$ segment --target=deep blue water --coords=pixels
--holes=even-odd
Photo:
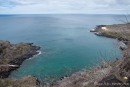
[[[12,43],[27,42],[33,42],[35,46],[36,45],[41,46],[41,54],[33,57],[33,58],[24,61],[20,68],[16,71],[13,71],[11,75],[10,74],[10,78],[20,78],[24,76],[31,75],[40,78],[44,79],[45,77],[46,76],[51,77],[55,76],[58,77],[58,78],[67,74],[71,74],[78,71],[84,69],[82,68],[86,68],[88,69],[98,64],[102,64],[100,62],[103,57],[105,61],[106,60],[111,60],[109,61],[115,60],[116,57],[120,57],[120,51],[117,45],[117,40],[109,38],[96,36],[92,33],[88,32],[97,25],[104,24],[117,24],[122,22],[118,21],[117,21],[113,18],[122,19],[125,17],[121,15],[0,15],[0,40],[8,40]]]

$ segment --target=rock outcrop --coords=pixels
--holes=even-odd
[[[21,43],[23,42],[16,44],[12,44],[8,41],[1,40],[0,43],[0,78],[6,78],[10,75],[11,71],[15,70],[16,69],[21,65],[24,60],[29,58],[33,56],[34,55],[38,54],[38,53],[37,51],[41,48],[37,46],[33,46],[33,43]]]

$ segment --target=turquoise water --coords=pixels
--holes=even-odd
[[[116,57],[120,58],[120,52],[119,47],[115,44],[117,44],[117,40],[109,38],[96,36],[92,33],[88,32],[97,25],[104,24],[117,24],[121,22],[115,20],[114,18],[123,18],[123,16],[121,15],[1,15],[0,18],[0,39],[3,40],[8,40],[12,43],[27,42],[32,42],[36,45],[41,46],[41,54],[33,57],[24,61],[20,68],[15,71],[13,71],[11,75],[8,77],[13,78],[20,78],[24,76],[30,75],[35,76],[41,79],[45,79],[45,77],[50,77],[50,78],[55,76],[59,78],[68,74],[72,75],[71,74],[78,71],[84,69],[82,68],[86,68],[88,69],[99,64],[102,58],[103,56],[104,60],[115,60]]]

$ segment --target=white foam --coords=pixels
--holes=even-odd
[[[32,59],[32,57],[28,58],[30,59],[26,59],[28,60]]]
[[[32,56],[34,57],[31,57],[27,60],[33,59],[32,58],[39,55],[43,53],[39,50],[37,52],[39,53],[35,55]]]
[[[36,52],[40,52],[36,55],[39,55],[43,53],[39,50]]]

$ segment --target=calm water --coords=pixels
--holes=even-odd
[[[71,74],[74,72],[81,70],[84,68],[90,69],[88,68],[92,67],[97,65],[95,64],[100,64],[101,57],[105,58],[105,60],[113,60],[117,57],[119,57],[120,50],[119,50],[117,45],[116,47],[117,41],[114,39],[96,36],[88,31],[93,28],[97,25],[104,24],[117,24],[121,22],[115,20],[114,18],[120,19],[124,17],[120,15],[1,15],[0,18],[0,40],[8,40],[13,43],[26,42],[32,42],[36,45],[41,46],[41,54],[33,57],[33,58],[24,61],[20,68],[16,71],[12,72],[12,73],[9,78],[20,78],[24,76],[31,75],[40,78],[44,79],[45,76],[51,77],[55,76],[59,78],[60,77],[65,75],[66,74]]]

